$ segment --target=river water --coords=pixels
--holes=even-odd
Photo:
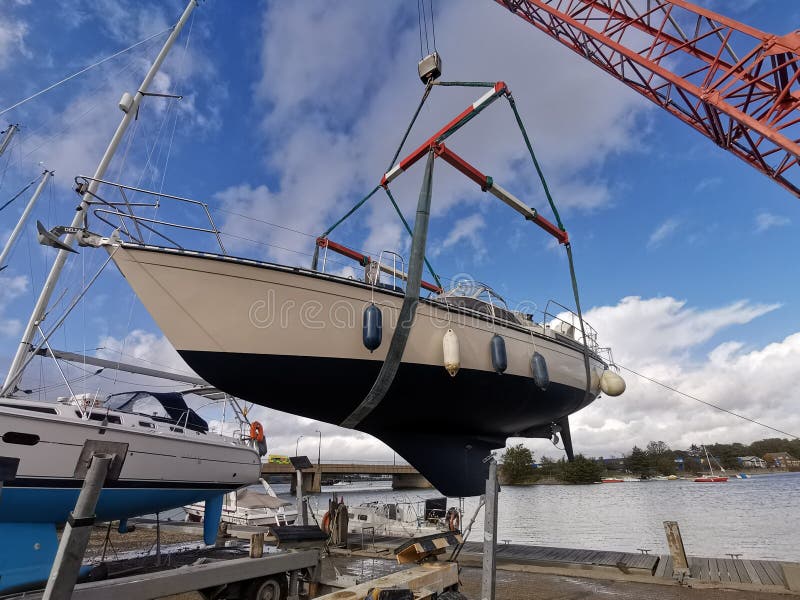
[[[498,540],[537,545],[636,552],[640,547],[656,554],[668,554],[662,522],[666,520],[678,521],[688,554],[723,558],[728,553],[741,554],[743,559],[766,559],[800,561],[800,472],[760,476],[718,484],[700,484],[689,480],[632,482],[575,486],[563,485],[505,486],[499,495]],[[332,492],[352,505],[369,501],[416,500],[439,495],[433,490],[397,491],[382,489],[350,490],[344,487],[336,487],[316,496],[316,503],[321,507]],[[475,541],[483,540],[483,514],[481,510],[469,539]],[[465,522],[471,517],[477,504],[477,498],[465,500]],[[277,492],[285,496],[289,486],[274,486]]]

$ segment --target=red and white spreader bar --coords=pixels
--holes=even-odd
[[[432,150],[449,164],[478,184],[483,191],[488,191],[523,216],[536,224],[558,240],[562,244],[568,244],[569,234],[538,214],[535,209],[526,205],[515,196],[493,181],[491,177],[485,175],[449,149],[444,146],[444,140],[502,95],[510,95],[510,91],[504,82],[497,82],[494,87],[477,100],[410,154],[384,174],[379,184],[385,188],[392,181]]]
[[[347,247],[343,245],[332,241],[325,237],[319,237],[316,241],[318,247],[325,248],[356,261],[361,265],[365,267],[374,262],[369,256]],[[407,282],[408,274],[401,270],[387,264],[379,263],[378,266],[381,271]],[[419,286],[436,294],[440,294],[444,291],[440,287],[422,280]]]

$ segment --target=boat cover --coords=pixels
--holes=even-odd
[[[237,491],[236,501],[239,508],[253,509],[266,508],[276,510],[284,506],[292,506],[293,502],[277,497],[245,488]]]
[[[105,402],[105,406],[111,409],[131,413],[144,414],[157,420],[168,421],[195,431],[208,432],[208,423],[186,404],[182,394],[175,392],[158,392],[134,391],[110,395]],[[153,405],[153,398],[163,409],[169,418],[159,418],[157,412],[152,411]]]

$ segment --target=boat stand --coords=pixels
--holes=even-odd
[[[496,559],[499,486],[497,476],[497,462],[491,454],[487,459],[489,466],[489,475],[486,483],[485,504],[484,540],[482,570],[481,600],[495,600],[496,580]]]
[[[95,520],[95,509],[105,481],[115,457],[113,454],[93,454],[90,458],[90,463],[75,508],[71,513],[65,526],[42,600],[58,600],[71,598],[73,589],[77,582],[84,555]]]

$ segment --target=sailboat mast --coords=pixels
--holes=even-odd
[[[703,444],[703,449],[705,453],[710,472],[712,477],[714,476],[713,466],[712,466],[710,458],[706,447]]]
[[[10,124],[7,129],[3,133],[5,134],[1,142],[0,140],[0,157],[5,152],[14,136],[19,130],[19,126],[15,124]]]
[[[197,0],[189,0],[185,9],[144,78],[133,98],[128,101],[129,96],[123,96],[120,106],[124,114],[98,165],[93,177],[90,181],[72,220],[71,227],[80,228],[85,220],[85,214],[92,196],[100,185],[97,180],[102,179],[130,123],[136,114],[140,103],[182,29],[197,5]],[[30,348],[37,326],[44,316],[69,252],[65,250],[59,250],[25,329],[19,346],[7,374],[2,391],[10,393],[22,374],[21,367]],[[63,242],[71,248],[75,240],[74,234],[68,234]]]
[[[25,208],[17,224],[11,234],[5,246],[0,254],[0,270],[4,269],[6,265],[6,261],[16,240],[20,234],[26,221],[39,198],[47,182],[49,176],[53,175],[52,171],[45,170],[42,174],[41,179],[38,185]]]

